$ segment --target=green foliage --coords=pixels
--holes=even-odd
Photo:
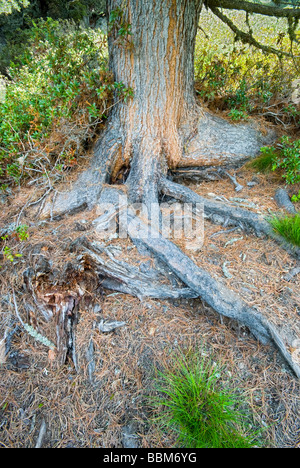
[[[246,120],[248,117],[248,115],[243,111],[236,109],[232,109],[228,114],[230,118],[234,121]]]
[[[152,406],[159,410],[159,416],[154,420],[160,428],[176,436],[178,446],[188,448],[250,448],[255,444],[252,436],[242,435],[242,420],[244,415],[239,406],[239,397],[235,396],[231,391],[223,389],[220,382],[221,369],[213,363],[205,358],[192,355],[186,357],[182,353],[175,355],[171,363],[171,367],[159,372],[157,390],[159,397],[152,400]]]
[[[20,242],[24,242],[28,240],[29,236],[28,231],[28,225],[20,225],[13,229],[7,234],[6,234],[0,238],[2,242],[2,246],[0,252],[5,260],[13,263],[16,258],[21,258],[22,254],[18,253],[16,250],[16,246],[13,246],[13,241],[16,240]]]
[[[261,155],[257,158],[249,163],[249,166],[260,172],[277,171],[281,173],[283,178],[289,184],[295,184],[300,182],[300,140],[296,140],[292,141],[290,137],[285,136],[281,138],[276,146],[266,147],[261,148]],[[294,196],[294,201],[298,201]]]
[[[197,92],[203,101],[213,110],[227,111],[232,119],[238,121],[246,118],[250,115],[262,115],[276,124],[286,124],[296,126],[300,124],[300,113],[292,98],[295,80],[298,78],[300,65],[299,58],[300,52],[298,44],[294,46],[295,59],[264,53],[254,47],[236,42],[234,34],[218,19],[210,13],[203,11],[201,15],[201,29],[197,38],[195,60],[195,76]],[[285,22],[281,20],[257,16],[250,26],[259,42],[290,52],[290,41]],[[230,19],[243,30],[247,29],[246,18],[242,12],[227,12]]]
[[[125,47],[132,46],[131,41],[130,43],[129,38],[132,34],[131,29],[131,24],[126,20],[125,16],[125,12],[122,8],[118,7],[115,10],[111,10],[109,18],[108,27],[108,31],[109,35],[114,37],[115,44],[119,44],[121,46]]]
[[[298,203],[300,200],[300,189],[298,195],[296,195],[296,194],[291,197],[291,201],[294,203]]]
[[[289,242],[295,246],[300,247],[300,215],[296,214],[298,215],[292,216],[276,217],[276,216],[271,219],[270,222],[275,232],[284,238]]]
[[[15,231],[18,238],[21,242],[27,241],[29,237],[28,230],[28,226],[26,225],[19,225],[16,229],[16,231]]]
[[[11,14],[13,10],[20,11],[22,7],[26,7],[29,5],[29,1],[27,0],[0,0],[0,14]]]
[[[12,81],[6,82],[6,91],[5,100],[0,103],[0,176],[5,184],[9,181],[18,182],[26,177],[37,175],[37,171],[47,177],[54,168],[59,168],[55,173],[58,178],[62,169],[68,169],[77,163],[77,158],[84,154],[83,145],[92,139],[96,128],[106,116],[106,109],[111,106],[114,92],[122,99],[128,99],[133,93],[121,83],[114,83],[108,69],[106,38],[99,32],[88,29],[83,29],[70,22],[56,21],[49,19],[34,23],[30,33],[30,46],[22,52],[16,63],[12,63],[9,70]]]
[[[300,139],[298,140],[292,141],[290,137],[283,137],[280,142],[279,147],[279,151],[276,156],[274,162],[273,167],[273,171],[278,169],[283,171],[283,177],[288,184],[295,184],[300,182]]]
[[[261,155],[256,158],[249,163],[248,164],[248,165],[258,172],[270,172],[272,169],[276,155],[273,147],[265,147],[261,148]]]

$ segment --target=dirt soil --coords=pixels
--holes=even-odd
[[[55,356],[28,334],[20,325],[11,298],[12,289],[18,291],[24,306],[18,313],[49,339],[55,339],[55,323],[27,311],[25,307],[28,300],[23,284],[23,273],[30,266],[35,265],[40,256],[52,261],[59,270],[71,259],[64,248],[81,235],[90,236],[90,223],[95,217],[95,212],[85,212],[57,221],[39,224],[31,218],[29,210],[22,212],[22,223],[29,225],[30,239],[18,247],[23,256],[10,265],[6,263],[0,271],[0,344],[6,330],[18,326],[11,340],[9,355],[4,356],[0,346],[0,447],[5,448],[30,448],[36,446],[43,422],[47,429],[41,445],[46,448],[114,448],[134,446],[149,448],[171,447],[175,442],[170,435],[160,433],[151,421],[154,415],[149,405],[149,397],[156,393],[154,380],[157,370],[169,365],[171,353],[178,348],[198,350],[224,365],[225,369],[220,378],[223,384],[246,396],[253,421],[253,428],[263,428],[264,447],[300,448],[300,402],[299,383],[275,347],[260,345],[246,329],[227,319],[222,319],[199,299],[170,301],[144,300],[106,290],[96,289],[92,282],[88,294],[92,299],[81,305],[76,330],[76,345],[78,352],[78,370],[70,358],[63,367],[56,364]],[[291,332],[295,340],[300,337],[299,273],[288,281],[287,274],[297,266],[297,261],[273,241],[250,236],[239,230],[231,231],[206,220],[204,245],[200,252],[190,254],[195,262],[242,296],[247,303],[258,308],[291,340]],[[257,174],[245,167],[234,173],[245,189],[237,194],[230,179],[188,185],[201,195],[212,198],[223,197],[243,207],[265,215],[280,211],[273,199],[279,180],[272,175]],[[108,242],[113,249],[117,258],[139,266],[152,262],[151,258],[141,256],[129,240],[114,239]],[[4,204],[0,228],[16,220],[31,192],[23,188],[10,206]],[[99,317],[127,323],[112,333],[102,333],[93,327]],[[93,382],[89,377],[89,368],[85,357],[87,344],[93,340],[95,367]],[[248,188],[247,183],[255,181],[256,185]],[[297,360],[300,351],[294,348]],[[184,243],[177,242],[184,250]]]

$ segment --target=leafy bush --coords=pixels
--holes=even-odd
[[[77,164],[77,159],[85,154],[87,143],[93,139],[96,129],[106,117],[106,112],[111,105],[114,91],[121,99],[130,97],[132,93],[121,83],[114,83],[108,69],[106,39],[101,33],[88,29],[83,29],[70,22],[48,19],[33,24],[30,34],[30,47],[26,49],[18,59],[18,63],[12,63],[9,70],[12,81],[6,81],[6,97],[0,104],[0,175],[3,184],[9,181],[18,182],[28,176],[32,178],[39,176],[49,178],[50,174],[59,179],[63,171]]]
[[[292,141],[290,137],[285,136],[281,138],[276,146],[266,147],[261,148],[261,155],[249,163],[248,165],[260,172],[275,171],[281,173],[287,184],[296,184],[300,182],[300,140],[296,140]],[[293,201],[298,202],[296,195]]]
[[[171,368],[165,369],[159,373],[157,389],[160,396],[152,401],[152,405],[159,410],[159,415],[155,420],[162,430],[169,432],[177,437],[177,443],[180,447],[191,448],[251,448],[254,444],[253,437],[242,435],[242,420],[244,415],[239,406],[238,397],[229,391],[224,391],[219,383],[221,370],[214,364],[203,357],[193,356],[186,357],[181,353],[173,358]]]
[[[3,259],[12,263],[18,258],[23,256],[16,250],[17,246],[13,245],[15,242],[22,243],[28,240],[29,236],[28,231],[28,225],[19,225],[18,227],[14,227],[5,234],[0,237],[0,257],[3,257]],[[0,270],[2,267],[0,263]]]
[[[294,81],[299,77],[299,46],[295,46],[294,50],[295,58],[281,57],[271,54],[267,54],[253,47],[236,42],[234,34],[223,23],[210,13],[204,11],[201,15],[201,29],[197,37],[195,64],[195,77],[198,94],[211,109],[218,109],[224,111],[230,111],[234,120],[244,119],[248,115],[263,115],[269,120],[278,124],[287,124],[298,126],[300,122],[300,113],[292,99]],[[280,20],[255,15],[255,22],[250,19],[252,28],[255,36],[261,43],[290,52],[290,43],[285,24]],[[226,12],[230,17],[241,29],[245,28],[245,15],[240,12]]]
[[[300,139],[293,141],[288,137],[283,137],[280,142],[279,147],[279,151],[276,155],[274,159],[273,170],[279,169],[283,171],[283,177],[288,184],[295,184],[300,182]]]
[[[14,10],[20,11],[21,8],[29,5],[29,0],[0,0],[0,14],[10,14]]]
[[[298,203],[300,200],[300,192],[299,190],[298,194],[294,194],[291,198],[291,201],[294,203]]]

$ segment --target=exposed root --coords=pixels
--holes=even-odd
[[[137,268],[127,263],[116,260],[109,250],[103,247],[98,242],[91,242],[86,238],[79,238],[72,246],[72,250],[75,249],[82,254],[76,259],[82,262],[83,268],[95,271],[99,276],[100,282],[103,288],[117,291],[137,297],[141,300],[146,298],[161,299],[166,299],[197,298],[199,294],[187,287],[176,288],[161,284],[162,277],[153,268],[147,273],[143,273]]]
[[[300,249],[292,246],[274,232],[270,224],[261,216],[253,212],[240,208],[223,203],[210,200],[200,196],[190,189],[171,181],[166,178],[162,177],[160,184],[161,190],[163,194],[170,196],[185,203],[199,204],[203,205],[205,214],[213,221],[215,215],[221,216],[224,222],[227,221],[228,225],[239,226],[241,229],[252,232],[260,237],[263,235],[273,239],[285,249],[289,253],[297,258],[300,258]]]
[[[126,182],[126,188],[130,204],[143,203],[148,211],[158,201],[160,193],[174,198],[185,203],[203,205],[205,214],[213,220],[215,215],[223,219],[226,224],[240,227],[259,236],[267,236],[279,240],[273,233],[269,224],[265,219],[253,212],[205,199],[187,188],[170,181],[166,177],[168,168],[172,163],[170,154],[174,152],[174,159],[178,162],[178,153],[184,153],[181,166],[198,164],[204,158],[203,164],[206,168],[220,162],[215,160],[217,153],[222,159],[222,165],[228,162],[239,163],[250,155],[255,156],[264,142],[258,136],[258,130],[250,127],[235,126],[212,116],[201,116],[196,133],[182,149],[184,140],[175,130],[166,144],[159,129],[157,134],[142,133],[143,137],[135,135],[134,124],[120,135],[120,125],[115,123],[110,124],[98,144],[90,167],[82,173],[70,191],[58,194],[43,210],[42,217],[52,217],[99,205],[99,210],[108,202],[114,208],[112,213],[100,213],[100,218],[94,221],[95,230],[109,224],[111,218],[121,212],[126,213],[128,233],[132,240],[142,245],[158,259],[180,280],[181,284],[177,289],[159,284],[159,278],[154,279],[147,275],[141,275],[139,270],[127,264],[121,263],[110,257],[99,245],[80,239],[77,247],[80,251],[84,270],[88,266],[103,287],[123,292],[142,298],[146,297],[161,298],[200,297],[219,314],[237,321],[247,327],[262,344],[275,343],[295,374],[300,378],[300,367],[293,360],[275,326],[267,321],[265,317],[216,280],[207,272],[199,267],[176,246],[157,232],[148,234],[149,226],[134,214],[126,207],[118,206],[118,193],[113,189],[103,190],[105,184],[109,183],[117,174],[121,167],[130,163],[130,172]],[[76,304],[71,301],[66,305],[73,310]],[[63,329],[65,329],[65,314],[61,313]],[[300,252],[295,250],[292,254],[300,256]],[[114,122],[120,122],[118,118]]]
[[[81,173],[75,183],[70,186],[67,190],[64,186],[62,191],[56,192],[55,197],[46,203],[40,215],[41,219],[53,218],[67,214],[72,214],[80,211],[86,208],[92,209],[98,201],[104,184],[110,182],[111,176],[115,169],[120,163],[121,147],[122,149],[120,138],[118,135],[118,130],[115,124],[108,126],[103,135],[99,140],[96,146],[94,156],[88,168]]]
[[[164,262],[171,271],[175,274],[188,286],[197,293],[210,306],[220,315],[231,318],[248,327],[253,334],[261,343],[266,344],[274,342],[298,378],[300,378],[300,367],[292,358],[275,326],[267,321],[258,311],[250,307],[234,293],[217,281],[208,273],[200,268],[176,246],[158,233],[153,237],[149,235],[149,226],[145,224],[138,218],[128,214],[130,221],[130,227],[129,234],[133,241],[137,240],[143,244],[151,251],[151,253]]]
[[[227,167],[236,167],[240,166],[248,160],[254,157],[260,153],[261,147],[273,143],[276,138],[275,131],[268,131],[263,135],[261,129],[253,122],[247,125],[241,124],[234,124],[207,112],[200,117],[195,135],[185,144],[185,150],[178,164],[178,168],[190,167],[207,168],[211,168],[219,166]]]

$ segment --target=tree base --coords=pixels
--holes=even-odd
[[[207,215],[223,217],[227,224],[238,226],[256,235],[271,236],[272,232],[267,222],[257,215],[248,211],[203,199],[187,188],[174,183],[166,178],[166,166],[161,164],[163,153],[159,144],[153,146],[153,140],[145,138],[133,145],[141,153],[138,159],[135,152],[129,176],[124,186],[116,190],[108,185],[113,174],[122,167],[122,163],[128,167],[128,161],[122,158],[122,142],[116,131],[116,125],[110,125],[97,145],[94,159],[90,168],[82,173],[70,192],[60,194],[45,207],[42,214],[43,217],[55,217],[73,213],[84,208],[90,209],[100,204],[100,212],[106,202],[110,204],[112,212],[106,213],[94,222],[96,231],[124,209],[118,203],[118,195],[126,193],[130,203],[142,202],[149,208],[158,201],[160,195],[167,195],[182,202],[194,204],[201,203]],[[104,261],[102,257],[103,251],[95,244],[78,241],[78,246],[90,260],[94,273],[101,276],[104,287],[141,297],[188,297],[199,296],[219,314],[237,321],[247,327],[262,344],[274,343],[278,348],[296,375],[300,378],[300,368],[288,351],[278,331],[257,311],[251,308],[237,296],[199,267],[177,247],[158,232],[153,236],[146,233],[148,227],[142,220],[131,213],[128,206],[125,209],[130,220],[131,228],[135,227],[133,234],[129,228],[128,233],[132,240],[143,246],[181,281],[181,286],[173,290],[154,283],[143,277],[132,267]],[[182,157],[181,164],[205,165],[205,169],[211,165],[231,162],[235,165],[257,155],[261,146],[267,142],[255,128],[247,126],[234,125],[207,114],[199,123],[197,135],[189,140],[185,146],[186,150]],[[145,153],[147,149],[152,157],[147,156],[143,165]],[[268,141],[274,138],[273,134],[267,136]],[[222,158],[216,158],[215,154],[222,154]],[[293,254],[300,256],[296,250]]]

